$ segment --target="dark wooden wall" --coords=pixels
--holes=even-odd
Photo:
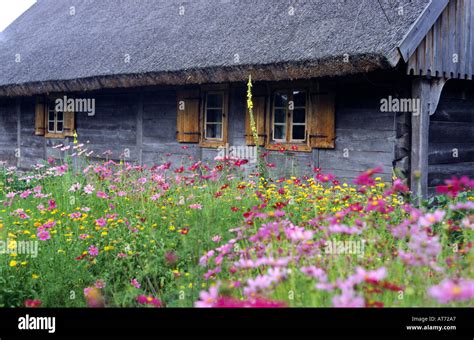
[[[285,155],[275,151],[269,153],[268,161],[277,165],[272,171],[273,176],[303,175],[312,173],[312,167],[320,167],[325,172],[333,173],[345,181],[350,181],[365,170],[381,165],[383,170],[382,178],[389,182],[397,157],[397,147],[399,139],[397,113],[380,113],[380,99],[389,95],[400,95],[400,87],[395,88],[392,79],[380,78],[373,80],[365,77],[338,80],[336,102],[336,148],[332,150],[315,149],[311,152],[296,152]],[[196,159],[211,161],[216,157],[218,151],[191,144],[181,144],[176,142],[176,87],[152,87],[143,89],[75,94],[83,98],[90,97],[96,99],[96,114],[90,118],[86,113],[76,113],[76,127],[79,141],[95,152],[96,156],[104,158],[103,153],[110,149],[113,153],[112,159],[118,159],[125,149],[129,155],[128,161],[152,165],[170,160],[179,165],[190,154]],[[21,145],[21,168],[28,169],[42,159],[49,157],[60,157],[60,152],[50,147],[56,144],[72,141],[70,140],[55,140],[34,136],[34,99],[24,97],[21,101],[21,133],[18,140]],[[15,146],[18,142],[15,100],[0,102],[0,160],[8,161],[10,165],[18,165],[14,156]],[[245,145],[245,102],[246,88],[244,83],[230,85],[229,131],[228,135],[229,145]]]
[[[435,186],[442,184],[444,180],[453,176],[460,176],[467,175],[474,179],[474,86],[471,81],[452,80],[447,82],[443,91],[437,111],[430,118],[429,145],[429,172],[428,185],[432,193]]]

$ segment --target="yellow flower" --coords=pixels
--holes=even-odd
[[[32,274],[32,279],[38,279],[39,277],[40,276],[36,274]]]
[[[17,261],[11,260],[13,261],[10,261],[9,265],[10,267],[14,267],[17,266]]]

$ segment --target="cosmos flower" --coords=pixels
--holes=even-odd
[[[430,287],[428,291],[428,295],[433,298],[437,300],[440,304],[446,304],[455,301],[460,301],[462,302],[474,299],[474,281],[461,279],[457,280],[446,279],[438,285]]]

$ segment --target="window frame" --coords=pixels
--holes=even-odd
[[[199,145],[202,147],[216,148],[224,146],[227,142],[228,116],[229,90],[228,85],[205,85],[201,86],[201,109],[200,120],[201,136]],[[220,124],[221,126],[221,138],[207,138],[207,120],[208,106],[207,108],[208,96],[210,94],[221,94],[223,102],[222,103],[222,120]],[[219,124],[219,122],[210,122],[215,124]],[[209,108],[212,109],[220,109],[218,108]]]
[[[290,148],[295,151],[311,151],[309,144],[309,135],[311,111],[310,92],[306,87],[287,87],[283,88],[275,88],[270,93],[270,115],[268,131],[269,136],[266,148],[272,150],[277,150],[281,148]],[[277,93],[285,93],[288,99],[285,109],[285,123],[275,123],[275,119],[276,109],[282,109],[282,107],[276,107],[276,97]],[[289,107],[289,103],[294,99],[294,92],[298,92],[304,92],[305,96],[305,106],[294,106],[292,111]],[[305,112],[305,119],[304,123],[294,123],[294,110],[304,108]],[[304,139],[293,139],[293,126],[305,126]],[[281,125],[285,127],[285,139],[275,139],[275,125]]]
[[[58,113],[61,111],[56,111],[54,104],[51,110],[50,105],[54,103],[57,98],[58,97],[50,98],[46,98],[45,113],[45,138],[65,138],[65,126],[64,128],[65,121],[65,113],[66,112],[62,111],[62,120],[58,120]],[[52,121],[54,125],[54,131],[50,131],[49,127],[49,123],[51,122],[49,115],[54,111],[54,120]],[[57,128],[58,122],[62,122],[62,129],[60,132]]]

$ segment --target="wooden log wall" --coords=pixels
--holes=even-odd
[[[431,116],[430,125],[429,148],[429,168],[428,185],[432,194],[436,186],[442,184],[444,180],[456,176],[460,177],[466,175],[474,179],[474,86],[471,81],[450,80],[445,85],[437,111]]]

